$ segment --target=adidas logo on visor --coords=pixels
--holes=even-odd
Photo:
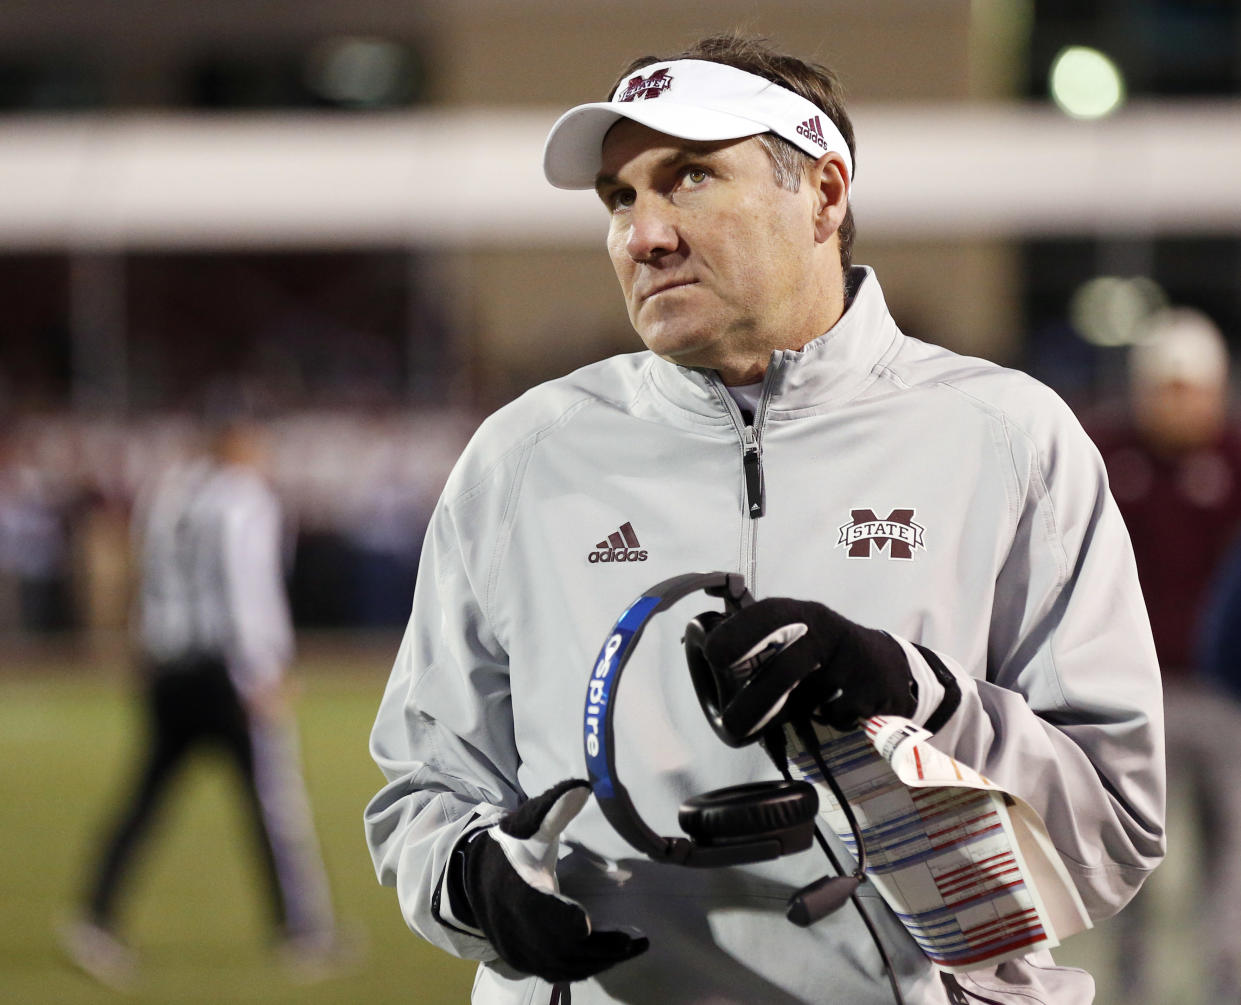
[[[797,128],[797,133],[821,146],[826,150],[829,146],[823,132],[820,117],[816,115],[802,122]]]
[[[647,561],[649,552],[640,548],[639,540],[630,522],[626,522],[616,531],[595,545],[595,549],[588,554],[588,561],[592,564],[602,563]]]

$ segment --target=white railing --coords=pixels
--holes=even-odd
[[[600,241],[604,224],[592,193],[564,193],[546,185],[540,171],[542,141],[556,110],[477,110],[348,116],[328,114],[220,116],[202,115],[14,116],[0,119],[0,248],[65,249],[455,245],[495,247]],[[853,111],[859,142],[855,208],[869,237],[958,237],[1069,234],[1241,234],[1241,101],[1137,103],[1103,122],[1073,122],[1045,105],[863,106]]]

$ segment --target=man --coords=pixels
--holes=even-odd
[[[329,895],[298,760],[296,734],[284,671],[292,658],[293,636],[282,571],[283,542],[279,501],[262,476],[265,438],[249,420],[231,419],[216,427],[208,452],[165,471],[146,500],[140,500],[135,521],[141,575],[137,635],[141,645],[150,734],[132,792],[113,823],[86,893],[83,919],[61,931],[64,946],[75,964],[106,983],[127,986],[137,977],[137,957],[119,937],[119,901],[136,856],[175,777],[192,753],[204,748],[219,748],[237,768],[268,885],[267,895],[286,961],[302,976],[317,977],[325,964],[340,962]]]
[[[1155,644],[1166,684],[1180,684],[1195,675],[1195,633],[1204,598],[1223,549],[1241,523],[1241,442],[1229,419],[1229,353],[1225,339],[1213,321],[1195,308],[1177,307],[1156,314],[1144,338],[1129,351],[1129,412],[1126,424],[1094,432],[1110,476],[1111,488],[1132,537],[1140,580],[1148,605]]]
[[[892,711],[929,726],[940,749],[975,767],[1040,811],[1091,915],[1105,918],[1124,904],[1163,855],[1163,796],[1158,673],[1125,530],[1106,490],[1100,460],[1064,404],[1029,378],[904,338],[888,313],[874,273],[851,266],[853,134],[831,74],[741,38],[708,38],[672,60],[639,59],[622,74],[608,102],[571,109],[549,134],[544,171],[555,186],[596,189],[610,218],[607,245],[633,325],[650,351],[609,360],[532,390],[484,423],[458,464],[431,522],[410,623],[372,733],[372,752],[389,780],[365,814],[378,877],[396,888],[406,923],[438,947],[481,960],[474,1001],[891,1003],[880,955],[857,912],[839,911],[803,930],[784,920],[785,899],[823,872],[814,852],[743,867],[692,870],[645,860],[614,832],[574,779],[584,774],[579,722],[588,677],[608,626],[650,584],[686,571],[739,571],[762,602],[711,627],[704,653],[724,673],[755,653],[756,674],[783,673],[790,653],[819,668],[763,713],[769,724],[808,710],[846,719]],[[615,741],[634,800],[668,833],[668,814],[688,794],[774,775],[754,745],[729,752],[706,725],[683,666],[680,625],[655,622],[642,642],[663,664],[628,684]],[[908,1003],[979,1000],[1089,1002],[1090,977],[1056,968],[1046,954],[945,983],[868,883],[858,891]],[[769,659],[767,640],[801,638]]]
[[[1227,691],[1210,682],[1225,650],[1215,640],[1205,658],[1199,655],[1198,635],[1211,601],[1211,586],[1241,525],[1241,442],[1229,419],[1229,355],[1226,341],[1214,322],[1199,310],[1180,306],[1157,314],[1144,338],[1129,351],[1129,422],[1096,433],[1114,494],[1132,538],[1139,577],[1147,604],[1164,683],[1168,767],[1198,819],[1199,846],[1196,855],[1204,881],[1197,899],[1197,916],[1201,918],[1205,965],[1214,1001],[1241,1001],[1241,778],[1241,711]],[[1140,896],[1122,919],[1118,948],[1126,1002],[1154,1001],[1148,976],[1150,904]],[[1235,619],[1235,611],[1220,594],[1215,633]]]

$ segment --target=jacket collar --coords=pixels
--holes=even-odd
[[[875,379],[877,363],[889,354],[899,332],[889,312],[877,278],[870,267],[854,266],[846,278],[857,291],[839,321],[832,328],[799,350],[775,350],[769,363],[764,385],[768,419],[792,418],[839,405],[856,396]],[[720,394],[727,394],[715,371],[683,367],[653,356],[653,381],[657,391],[679,408],[712,422],[727,421],[726,407]]]

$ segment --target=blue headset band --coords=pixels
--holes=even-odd
[[[726,865],[719,854],[694,855],[705,850],[695,848],[689,839],[661,837],[643,821],[616,772],[613,718],[616,691],[622,672],[650,619],[686,596],[700,590],[722,599],[733,612],[752,602],[743,577],[738,573],[715,572],[682,574],[665,580],[648,589],[625,610],[611,629],[595,663],[588,685],[584,714],[584,742],[589,781],[607,821],[635,848],[655,860],[685,864]]]

